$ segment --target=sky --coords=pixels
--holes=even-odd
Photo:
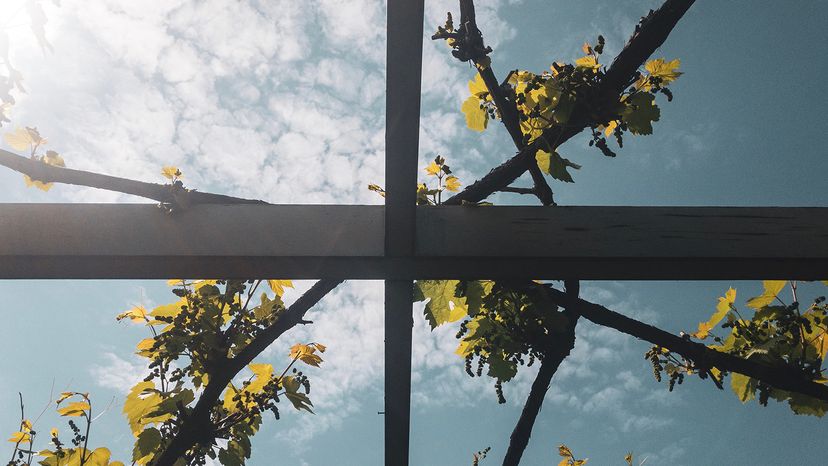
[[[1,0],[0,29],[8,38],[10,62],[22,73],[27,94],[19,93],[3,131],[35,125],[71,167],[159,183],[164,164],[181,167],[187,187],[279,203],[382,204],[366,184],[384,182],[384,125],[385,7],[383,0],[282,1],[154,0],[44,1],[46,50],[35,40],[24,0]],[[818,137],[828,130],[822,111],[828,1],[803,0],[794,8],[763,0],[695,4],[654,57],[681,58],[683,75],[673,86],[674,102],[658,101],[663,112],[652,136],[627,138],[617,158],[607,159],[578,136],[559,149],[562,155],[582,165],[572,184],[551,183],[559,205],[827,206],[826,152]],[[533,432],[524,465],[557,464],[557,445],[564,442],[593,465],[621,464],[628,450],[652,465],[824,464],[822,442],[828,432],[824,420],[793,415],[784,405],[742,405],[731,392],[719,392],[711,384],[691,379],[672,393],[655,381],[643,356],[648,344],[586,322],[579,324],[575,349],[556,374]],[[23,393],[30,418],[45,406],[51,389],[89,391],[98,410],[110,405],[93,428],[91,444],[112,448],[116,458],[128,459],[132,440],[118,401],[146,369],[132,351],[145,330],[115,322],[114,315],[135,305],[155,306],[175,299],[163,281],[129,280],[0,281],[0,350],[0,431],[14,432],[20,419],[17,392]],[[284,366],[290,344],[315,340],[329,345],[322,368],[311,370],[316,416],[287,410],[281,421],[268,420],[255,439],[251,465],[381,465],[383,421],[382,283],[359,281],[343,284],[309,314],[315,324],[290,331],[264,353],[259,360]],[[498,406],[492,380],[466,377],[462,360],[454,355],[456,326],[430,331],[415,304],[411,454],[412,465],[470,465],[472,452],[491,446],[485,465],[499,463],[535,373],[525,368],[504,389],[508,402]],[[493,50],[493,71],[502,78],[510,69],[546,70],[552,62],[578,59],[581,44],[603,34],[607,40],[604,63],[620,50],[641,15],[661,2],[648,0],[492,0],[478,5],[478,22]],[[456,2],[426,1],[420,153],[422,167],[439,152],[466,185],[514,153],[504,128],[493,125],[482,135],[467,129],[459,109],[474,73],[467,64],[455,61],[444,44],[427,39]],[[761,291],[756,282],[585,282],[583,297],[671,331],[692,330],[713,311],[717,297],[733,285],[739,303]],[[0,202],[147,202],[138,198],[86,188],[56,186],[46,193],[25,187],[21,175],[0,168]],[[497,204],[527,204],[532,200],[502,193],[491,198]],[[67,427],[46,413],[35,428]],[[299,282],[287,299],[294,299],[312,283]],[[811,297],[822,291],[815,285],[806,288]]]

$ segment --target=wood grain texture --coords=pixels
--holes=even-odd
[[[215,205],[195,206],[171,216],[152,205],[0,204],[0,278],[103,278],[258,277],[365,279],[446,278],[647,279],[825,279],[828,274],[828,208],[726,207],[418,207],[415,256],[396,257],[384,256],[384,215],[382,206]]]

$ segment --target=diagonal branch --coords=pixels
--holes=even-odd
[[[265,201],[239,198],[225,195],[197,192],[160,184],[143,182],[80,170],[57,167],[0,149],[0,165],[29,176],[34,180],[83,186],[129,194],[155,200],[159,202],[183,206],[195,204],[265,204]]]
[[[757,379],[777,388],[810,396],[828,402],[828,386],[812,381],[793,368],[785,366],[771,366],[711,349],[704,345],[680,337],[650,325],[625,316],[594,303],[579,299],[577,303],[577,308],[583,317],[599,325],[609,327],[670,350],[692,361],[697,365],[708,369],[713,367],[742,374]],[[565,302],[566,296],[563,292],[547,287],[554,300]]]
[[[213,438],[213,425],[210,418],[211,412],[225,389],[235,375],[286,331],[303,322],[304,314],[343,281],[339,280],[322,279],[316,283],[282,314],[278,320],[269,327],[260,332],[254,340],[235,357],[228,360],[226,364],[210,374],[209,381],[189,416],[182,420],[177,434],[152,464],[152,466],[171,466],[190,449],[201,442],[211,442]]]
[[[460,0],[461,16],[461,35],[473,39],[474,47],[468,54],[474,63],[490,94],[501,117],[501,122],[507,130],[516,148],[523,151],[526,147],[520,127],[520,119],[516,103],[507,94],[497,79],[491,66],[491,60],[485,54],[492,50],[484,46],[481,32],[476,23],[476,18],[473,0]],[[553,193],[536,162],[532,159],[527,168],[532,176],[534,187],[531,193],[537,196],[543,205],[555,205]],[[436,34],[432,39],[442,38]],[[469,47],[473,44],[465,44]]]
[[[568,357],[575,344],[575,329],[578,321],[579,313],[577,302],[581,283],[575,280],[565,282],[566,289],[565,293],[566,299],[564,313],[568,320],[568,324],[564,331],[555,337],[541,362],[541,366],[532,385],[519,419],[510,437],[510,442],[502,466],[518,466],[529,441],[533,426],[542,406],[547,391],[553,377],[563,360]]]
[[[657,48],[662,45],[674,27],[695,0],[666,0],[662,7],[647,16],[611,65],[606,74],[599,93],[604,95],[615,96],[635,79],[637,71]],[[588,121],[583,115],[584,110],[576,108],[571,119],[572,125],[567,127],[553,126],[544,131],[544,134],[514,156],[462,191],[442,203],[446,205],[459,205],[465,202],[474,203],[484,200],[487,196],[508,186],[516,179],[528,170],[535,161],[534,156],[539,144],[548,142],[551,146],[545,150],[553,150],[586,128]]]

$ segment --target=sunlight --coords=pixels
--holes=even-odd
[[[33,0],[5,0],[0,3],[0,59],[7,60],[12,45],[24,40],[29,44],[33,37],[42,50],[51,50],[52,46],[46,37],[45,28],[48,18],[42,2]]]

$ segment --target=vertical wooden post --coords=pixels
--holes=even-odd
[[[411,280],[385,280],[385,287],[385,443],[385,466],[408,466],[409,452],[411,371],[412,331],[413,322],[411,313],[413,288]]]
[[[416,192],[422,57],[424,0],[388,0],[387,25],[386,155],[385,256],[402,257],[414,254]],[[385,280],[385,466],[407,466],[409,457],[412,319],[412,304],[413,292],[411,279]]]

